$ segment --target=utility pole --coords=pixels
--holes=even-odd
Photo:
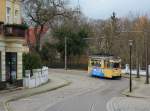
[[[67,70],[67,38],[65,36],[65,70]]]

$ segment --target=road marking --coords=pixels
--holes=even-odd
[[[90,108],[90,111],[94,111],[94,108],[95,104],[92,104]]]
[[[21,99],[25,101],[33,100],[34,99]]]

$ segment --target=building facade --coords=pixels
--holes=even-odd
[[[5,16],[6,12],[6,0],[0,0],[0,8],[1,6],[0,15],[0,21],[5,21],[6,15]]]
[[[16,24],[20,24],[21,22],[21,2],[18,0],[0,0],[0,6],[1,8],[0,13],[1,17],[0,15],[0,21],[2,21],[6,24],[14,24],[12,23]]]
[[[23,82],[22,84],[22,55],[24,51],[24,47],[23,45],[25,40],[26,28],[28,28],[21,24],[21,10],[20,8],[21,2],[18,1],[20,0],[0,0],[0,8],[1,6],[0,15],[0,89],[2,89],[6,88],[7,84],[12,84],[18,86],[22,86]]]

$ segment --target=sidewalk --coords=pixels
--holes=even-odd
[[[136,78],[136,76],[132,76],[132,80],[133,84],[132,87],[132,91],[130,94],[129,89],[124,90],[122,93],[123,94],[127,96],[139,98],[149,98],[150,100],[150,84],[145,84],[146,77],[142,76],[140,78]],[[128,78],[130,76],[127,75],[123,76]]]
[[[107,111],[150,111],[150,101],[146,99],[140,98],[136,98],[122,97],[113,97],[107,104]]]
[[[49,75],[50,81],[46,84],[42,86],[36,88],[30,89],[26,89],[18,90],[11,92],[6,92],[8,93],[3,92],[1,93],[0,91],[0,111],[11,111],[10,107],[9,106],[8,102],[16,100],[22,98],[27,97],[38,94],[53,90],[57,89],[58,88],[63,87],[70,84],[70,82],[62,78],[56,77],[53,75]]]
[[[132,90],[132,91],[130,94],[129,89],[126,89],[121,93],[126,96],[124,97],[115,97],[110,100],[107,104],[107,110],[110,111],[150,111],[150,84],[145,84],[145,81],[146,77],[142,76],[140,78],[136,78],[136,76],[132,76],[132,84],[133,82],[132,87],[133,85]],[[122,75],[126,78],[129,78],[129,75]]]

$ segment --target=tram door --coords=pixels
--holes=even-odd
[[[6,78],[7,82],[11,83],[11,84],[16,80],[17,70],[17,53],[8,52],[7,54],[6,52]]]

